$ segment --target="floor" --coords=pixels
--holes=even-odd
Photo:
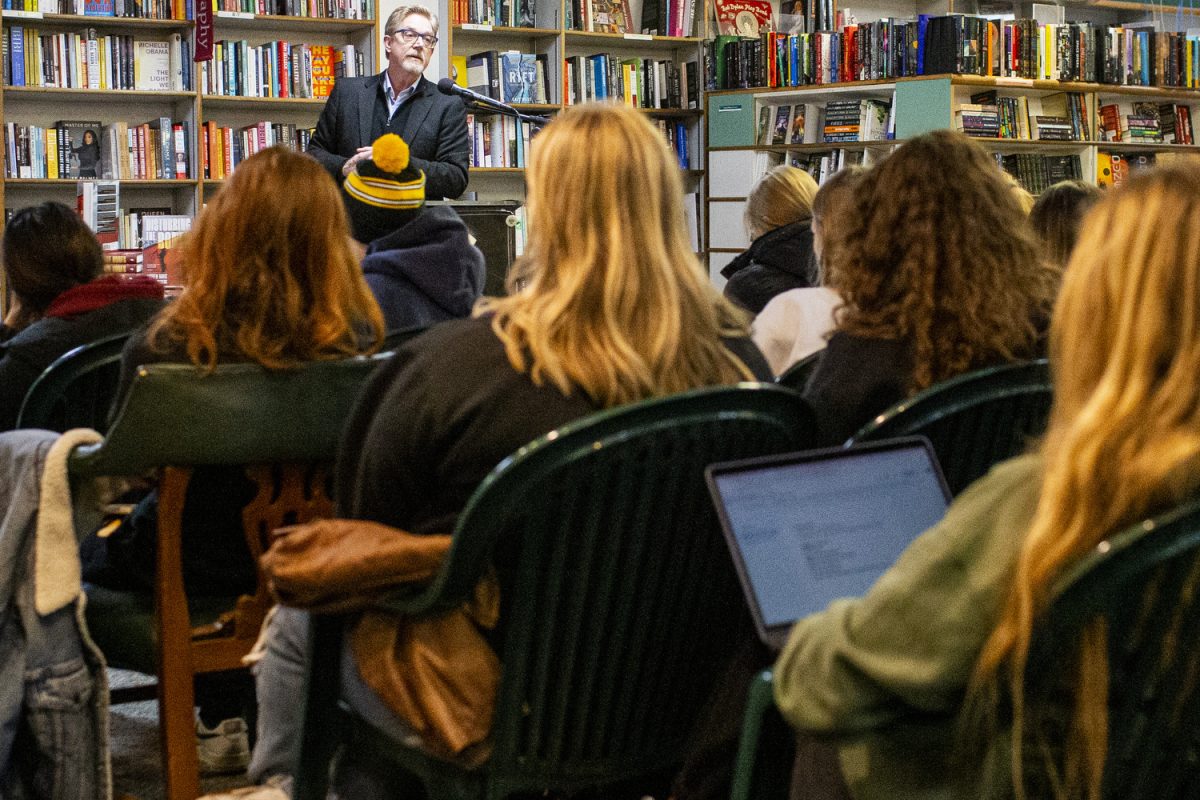
[[[115,800],[163,800],[162,768],[159,741],[157,705],[154,700],[113,706],[110,710],[110,738]],[[208,793],[245,785],[247,781],[243,774],[202,779],[201,792]],[[139,674],[120,670],[110,670],[110,684],[115,687],[152,683],[150,679]]]

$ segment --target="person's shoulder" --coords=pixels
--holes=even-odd
[[[455,360],[454,353],[465,356],[495,349],[502,349],[502,344],[491,329],[491,315],[451,320],[434,324],[421,334],[409,340],[397,351],[397,355],[413,362],[444,365]]]
[[[374,89],[382,79],[382,73],[373,75],[354,77],[344,77],[338,78],[333,87],[333,92],[339,95],[365,92]]]

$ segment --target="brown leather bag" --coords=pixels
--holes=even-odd
[[[494,628],[499,616],[499,587],[493,574],[486,575],[477,586],[472,599],[459,608],[439,615],[416,618],[369,609],[381,594],[406,584],[425,582],[436,573],[450,545],[449,535],[419,536],[375,522],[333,519],[279,529],[261,564],[271,590],[281,604],[327,613],[366,609],[354,627],[349,640],[362,679],[419,736],[433,753],[453,758],[486,740],[491,725],[500,671],[500,662],[480,630]],[[486,756],[484,748],[477,748],[473,760]]]

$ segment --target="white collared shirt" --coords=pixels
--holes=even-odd
[[[388,105],[388,119],[390,120],[399,106],[411,96],[415,91],[419,83],[419,79],[406,89],[403,90],[398,93],[394,92],[392,84],[390,80],[390,76],[385,70],[384,75],[384,81],[385,95]]]

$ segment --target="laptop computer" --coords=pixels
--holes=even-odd
[[[909,437],[860,445],[715,464],[706,469],[706,479],[760,638],[772,649],[781,649],[795,620],[824,609],[834,598],[862,596],[915,538],[942,518],[951,496],[929,442],[922,437]]]

